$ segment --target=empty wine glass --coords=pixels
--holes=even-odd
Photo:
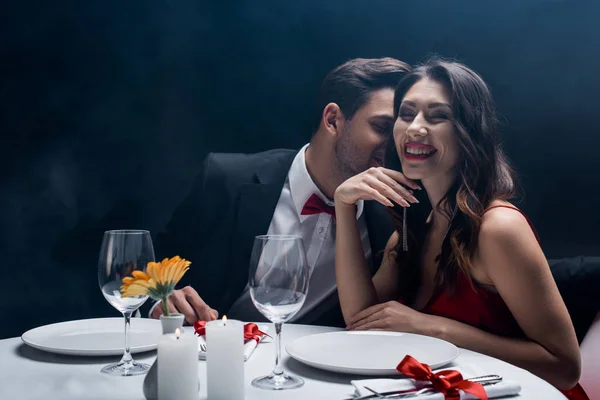
[[[145,271],[148,263],[155,261],[153,246],[149,231],[144,230],[112,230],[104,233],[103,239],[99,256],[98,269],[98,277],[99,285],[104,296],[109,303],[123,314],[125,321],[125,336],[124,353],[120,362],[106,366],[102,369],[103,373],[120,376],[127,376],[144,374],[149,369],[149,365],[135,362],[130,353],[129,333],[131,315],[147,300],[148,296],[122,297],[120,289],[123,278],[131,276],[133,271]]]
[[[253,303],[261,313],[275,325],[276,335],[276,354],[275,365],[272,374],[254,379],[252,385],[260,388],[274,390],[289,389],[302,386],[304,382],[301,378],[287,375],[281,365],[281,344],[280,337],[283,323],[293,317],[301,308],[304,303],[308,291],[310,272],[301,236],[285,235],[262,235],[255,238],[250,264],[249,283],[249,290]]]

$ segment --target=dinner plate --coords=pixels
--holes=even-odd
[[[22,335],[23,342],[37,349],[53,353],[83,356],[103,356],[122,355],[124,350],[124,318],[100,318],[71,321],[47,325],[29,330]],[[152,319],[131,318],[130,341],[131,353],[137,353],[156,349],[162,330],[160,321]]]
[[[310,366],[335,372],[362,375],[400,375],[396,368],[405,355],[410,355],[422,363],[428,364],[432,369],[441,367],[453,361],[459,354],[459,349],[452,344],[443,340],[421,335],[406,333],[374,331],[341,331],[305,336],[297,339],[287,345],[286,350],[291,357]]]

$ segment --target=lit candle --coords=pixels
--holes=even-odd
[[[244,399],[244,346],[243,325],[242,321],[228,320],[225,315],[222,320],[217,320],[206,323],[206,334],[207,356],[206,362],[207,376],[207,395],[208,400],[240,400]]]
[[[159,341],[157,354],[158,362],[157,370],[158,400],[176,399],[179,400],[198,400],[198,340],[196,336],[192,334],[181,334],[181,330],[177,328],[174,334],[163,335]]]

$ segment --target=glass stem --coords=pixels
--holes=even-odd
[[[273,375],[278,376],[283,375],[283,369],[281,365],[281,337],[282,323],[274,323],[276,334],[276,355],[275,366],[273,370]]]
[[[125,320],[125,340],[124,353],[120,363],[126,364],[126,368],[133,364],[133,359],[130,353],[130,342],[129,338],[130,330],[130,322],[132,311],[123,313]]]

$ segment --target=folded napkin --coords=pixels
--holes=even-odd
[[[253,353],[259,342],[261,342],[266,337],[270,337],[266,333],[268,330],[268,326],[259,326],[248,322],[244,327],[244,338],[245,342],[244,347],[244,360],[247,361]],[[201,350],[202,344],[206,345],[204,326],[203,321],[199,321],[193,325],[199,338],[198,341],[199,345],[198,352],[198,356],[199,360],[206,360],[206,352]]]
[[[419,388],[429,385],[428,381],[419,381],[409,378],[402,378],[400,379],[376,379],[354,380],[350,382],[355,387],[355,397],[367,396],[373,393],[366,389],[365,386],[370,388],[380,393],[384,392],[408,390]],[[492,398],[517,395],[521,390],[521,386],[515,381],[502,381],[495,384],[483,386],[489,399]],[[454,370],[460,372],[465,379],[489,374],[481,372],[479,368],[469,365],[459,366],[461,367],[442,368],[433,372],[438,372],[444,370]],[[416,399],[427,398],[427,400],[444,400],[444,394],[439,393],[427,393],[410,398]],[[471,400],[478,398],[473,395],[460,390],[460,400]]]

